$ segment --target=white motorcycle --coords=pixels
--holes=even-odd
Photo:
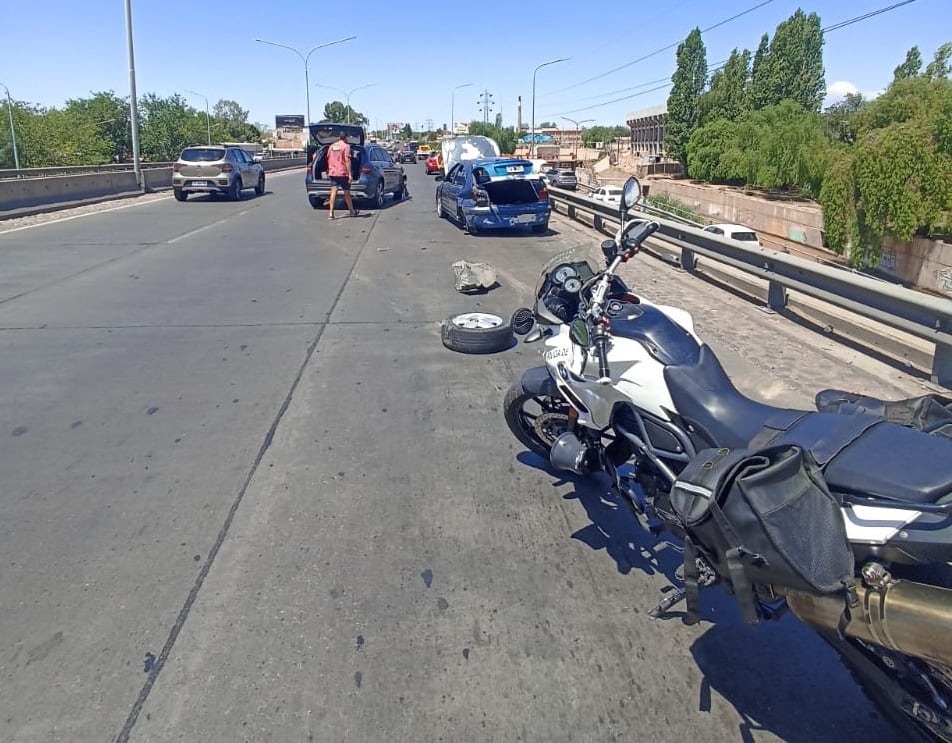
[[[747,398],[735,388],[710,348],[696,334],[690,314],[679,308],[654,304],[634,295],[615,273],[661,225],[628,216],[640,197],[640,186],[632,177],[624,187],[617,236],[601,244],[607,266],[583,249],[558,254],[545,264],[537,284],[534,308],[515,311],[512,326],[528,342],[544,341],[544,365],[527,370],[505,396],[505,419],[516,439],[557,469],[582,475],[603,471],[638,522],[660,542],[665,532],[683,543],[685,561],[674,590],[649,614],[664,617],[680,600],[687,600],[686,621],[696,621],[698,589],[719,583],[735,595],[748,622],[777,618],[787,610],[812,627],[837,650],[877,707],[912,739],[952,741],[952,400],[935,396],[891,403],[829,390],[818,395],[818,411],[778,409]]]

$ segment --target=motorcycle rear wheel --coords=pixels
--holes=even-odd
[[[902,733],[904,740],[917,743],[952,743],[952,718],[947,714],[942,718],[935,712],[936,704],[929,698],[924,687],[913,689],[909,688],[910,678],[916,680],[915,674],[910,674],[905,680],[896,669],[891,669],[873,653],[855,640],[841,638],[833,631],[818,631],[822,638],[834,648],[850,672],[878,711]],[[912,664],[918,672],[932,677],[933,688],[944,697],[947,703],[952,695],[952,668],[931,668],[924,662],[902,656],[899,663]],[[912,710],[918,710],[920,716],[937,718],[932,724],[913,715]]]
[[[568,429],[568,413],[569,407],[562,398],[532,393],[524,389],[521,381],[516,381],[508,390],[504,400],[504,414],[506,422],[514,436],[531,451],[548,461],[551,447],[557,438]]]

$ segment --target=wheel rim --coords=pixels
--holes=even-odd
[[[442,217],[443,211],[441,201],[439,195],[436,198],[436,213],[438,217]]]
[[[378,182],[377,189],[375,195],[375,203],[378,208],[382,208],[384,200],[383,185]]]
[[[563,400],[543,395],[526,395],[522,400],[517,413],[519,424],[526,435],[537,442],[543,450],[551,447],[559,436],[570,429],[567,404]]]
[[[473,312],[459,315],[452,318],[452,324],[457,327],[471,329],[489,329],[499,327],[504,324],[504,320],[498,316],[486,313]]]

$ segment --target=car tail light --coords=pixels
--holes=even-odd
[[[233,167],[230,163],[226,163],[221,166],[220,167],[221,172],[225,173],[229,173],[233,171]]]
[[[540,201],[549,200],[549,193],[547,188],[543,185],[539,190],[538,195]]]
[[[173,166],[173,172],[180,172],[181,168],[181,164],[177,163],[176,162]]]
[[[359,171],[363,174],[368,174],[372,173],[372,168],[369,166],[363,166]]]
[[[477,206],[488,206],[490,202],[489,203],[489,199],[488,192],[482,189],[474,188],[472,193],[473,195],[473,199]]]

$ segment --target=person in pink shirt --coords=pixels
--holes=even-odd
[[[351,216],[358,216],[358,210],[354,208],[352,197],[350,192],[351,174],[351,151],[346,139],[346,133],[342,131],[339,135],[338,141],[328,146],[326,158],[328,178],[331,182],[331,187],[329,199],[329,220],[335,219],[334,211],[338,189],[342,190],[345,202]]]

